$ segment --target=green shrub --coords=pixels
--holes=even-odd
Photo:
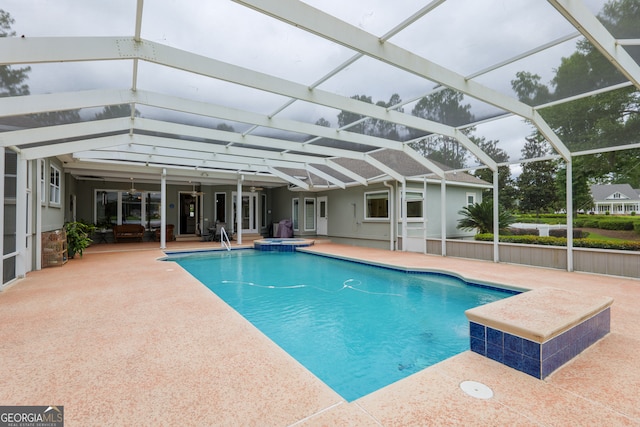
[[[584,227],[585,220],[581,219],[575,219],[574,222],[574,227],[579,228]]]
[[[634,222],[631,220],[608,219],[606,220],[602,220],[598,222],[598,228],[610,230],[633,230],[634,226]]]
[[[567,229],[550,229],[549,231],[549,235],[553,237],[559,237],[566,238],[567,236]],[[586,238],[589,233],[582,231],[584,230],[578,229],[573,229],[573,238],[575,239],[579,239]]]
[[[638,234],[640,234],[640,222],[635,222],[634,225],[634,231]]]
[[[577,247],[634,251],[640,251],[640,242],[630,241],[610,241],[584,238],[574,240],[573,245]],[[499,241],[505,243],[534,244],[556,246],[566,246],[566,238],[558,237],[534,236],[507,236],[499,235]],[[475,240],[482,241],[493,241],[493,234],[487,233],[485,234],[479,234],[475,236]]]
[[[504,234],[507,235],[514,235],[518,236],[527,235],[531,235],[538,236],[539,234],[539,230],[534,228],[519,228],[511,227],[506,230]]]
[[[582,227],[587,228],[599,228],[599,221],[595,220],[585,220],[582,226]]]
[[[632,241],[611,241],[591,239],[586,239],[574,240],[574,246],[579,247],[591,248],[606,249],[619,250],[636,251],[640,251],[640,242]]]

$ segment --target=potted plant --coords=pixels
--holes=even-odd
[[[67,235],[67,245],[69,258],[74,258],[76,253],[82,256],[84,251],[92,242],[90,236],[96,227],[91,224],[87,224],[83,222],[69,222],[65,224],[65,228]]]

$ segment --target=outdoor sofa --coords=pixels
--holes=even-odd
[[[113,228],[114,242],[118,243],[125,239],[133,239],[143,241],[145,231],[145,227],[139,224],[124,224],[122,225],[114,225]]]

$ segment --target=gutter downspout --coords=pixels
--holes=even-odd
[[[441,256],[446,256],[446,232],[447,228],[446,215],[447,210],[446,201],[446,181],[444,175],[441,179],[441,210],[440,214],[441,218]]]
[[[161,216],[160,245],[160,249],[166,249],[166,239],[167,217],[167,181],[166,183],[167,173],[166,168],[163,168],[161,175]]]
[[[384,181],[383,184],[386,187],[390,189],[389,206],[390,228],[390,251],[394,251],[395,234],[394,229],[394,187],[386,181]]]
[[[236,240],[238,245],[242,245],[242,196],[243,198],[242,191],[242,187],[244,179],[244,175],[240,175],[237,181],[237,187],[236,191],[237,195],[236,200]]]
[[[572,157],[566,160],[566,213],[567,233],[566,237],[567,243],[567,271],[571,272],[574,271],[573,246],[573,198],[573,193],[572,188],[573,184],[572,171]]]
[[[493,173],[493,231],[494,229],[493,238],[493,261],[497,263],[499,260],[499,198],[499,173],[497,168]]]
[[[427,254],[428,250],[427,243],[427,221],[428,223],[427,214],[427,179],[425,174],[423,181],[423,192],[422,205],[423,213],[422,211],[423,219],[423,254]]]
[[[407,239],[407,197],[406,182],[402,182],[402,187],[401,198],[402,202],[400,206],[400,212],[402,223],[402,228],[401,232],[403,241],[402,247],[402,251],[406,252],[408,244]]]

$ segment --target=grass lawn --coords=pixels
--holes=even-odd
[[[589,232],[588,239],[596,240],[613,241],[621,242],[623,241],[627,241],[627,239],[623,239],[614,237],[607,236],[600,234]]]

